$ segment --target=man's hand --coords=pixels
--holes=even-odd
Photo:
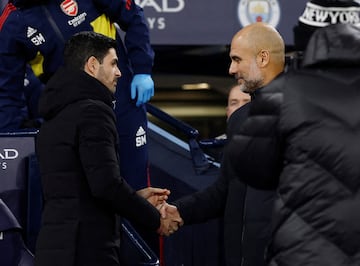
[[[165,203],[160,206],[158,206],[158,208],[161,214],[161,225],[157,232],[161,235],[169,236],[170,235],[177,231],[179,227],[183,225],[184,223],[181,217],[179,212],[176,207],[165,202]]]
[[[170,195],[170,190],[166,189],[150,187],[146,187],[146,188],[139,190],[136,193],[140,196],[148,200],[152,205],[156,207],[160,205],[166,203],[164,202],[168,199],[168,195]]]
[[[149,101],[152,96],[154,96],[154,83],[150,74],[135,74],[133,78],[131,85],[131,99],[135,99],[136,96],[137,98],[136,106],[139,106]]]

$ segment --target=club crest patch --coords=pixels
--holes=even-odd
[[[64,0],[60,5],[61,9],[66,15],[71,16],[76,16],[78,12],[78,5],[76,1],[74,0]]]
[[[240,0],[238,6],[238,17],[240,22],[243,27],[249,24],[256,22],[264,22],[269,24],[275,27],[277,26],[280,20],[280,8],[279,4],[277,0]]]

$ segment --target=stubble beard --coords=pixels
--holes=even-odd
[[[244,92],[251,94],[255,92],[255,90],[263,86],[264,80],[264,78],[263,78],[260,70],[257,65],[255,59],[250,66],[249,73],[249,79],[244,80]]]

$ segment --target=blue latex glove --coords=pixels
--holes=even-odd
[[[133,78],[131,85],[131,99],[135,99],[136,96],[137,98],[136,106],[139,106],[149,101],[152,96],[154,96],[154,83],[152,79],[150,74],[135,74]]]

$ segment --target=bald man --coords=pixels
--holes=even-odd
[[[224,217],[224,240],[225,262],[220,265],[233,266],[265,266],[264,252],[270,237],[270,219],[273,202],[274,192],[257,190],[245,185],[234,172],[223,170],[227,168],[227,162],[222,160],[222,173],[218,179],[206,189],[184,197],[175,201],[174,204],[183,220],[185,225],[199,223],[218,217]],[[263,23],[256,23],[248,26],[236,33],[231,43],[230,57],[231,61],[229,72],[242,87],[243,91],[249,93],[252,97],[256,96],[255,90],[265,85],[283,71],[285,59],[284,43],[278,32],[272,27]],[[237,109],[230,117],[228,121],[227,135],[229,139],[237,132],[248,115],[250,102]],[[166,205],[161,211],[167,211]]]
[[[267,24],[258,22],[258,23],[250,24],[235,34],[232,40],[230,52],[231,64],[229,70],[229,74],[234,76],[236,82],[244,84],[244,92],[254,93],[256,89],[260,88],[266,85],[282,72],[284,70],[285,58],[285,46],[282,38],[275,28]]]
[[[242,181],[254,187],[266,189],[277,189],[275,201],[273,205],[271,241],[267,250],[267,265],[290,266],[351,266],[360,265],[360,166],[358,160],[360,156],[360,112],[353,112],[360,102],[360,37],[360,26],[338,23],[317,30],[313,33],[304,52],[300,68],[291,70],[255,92],[256,97],[252,100],[248,117],[239,131],[233,138],[226,151],[232,169]],[[330,1],[342,3],[347,1]]]
[[[242,125],[248,116],[250,107],[254,98],[256,98],[257,91],[269,83],[284,71],[285,57],[285,47],[284,42],[281,36],[275,28],[265,23],[255,23],[247,26],[236,33],[232,39],[229,56],[230,56],[231,62],[229,69],[229,74],[233,76],[244,92],[251,94],[251,102],[236,110],[231,116],[228,121],[228,139],[231,140],[233,136],[238,133]],[[240,212],[231,214],[235,221],[225,229],[225,236],[228,236],[234,243],[239,242],[238,237],[234,232],[238,231],[236,226],[243,225],[240,252],[242,255],[242,262],[240,265],[235,258],[235,250],[229,249],[232,253],[227,255],[227,260],[231,263],[227,265],[262,266],[266,265],[264,258],[266,247],[270,239],[271,231],[271,218],[273,202],[275,194],[275,190],[261,190],[248,186],[241,181],[241,177],[244,173],[240,171],[235,172],[229,166],[228,156],[225,151],[221,169],[222,176],[226,176],[229,180],[229,196],[227,204],[239,209],[241,204]],[[237,161],[239,168],[246,167],[241,161]],[[239,221],[241,214],[241,222],[239,225]]]

